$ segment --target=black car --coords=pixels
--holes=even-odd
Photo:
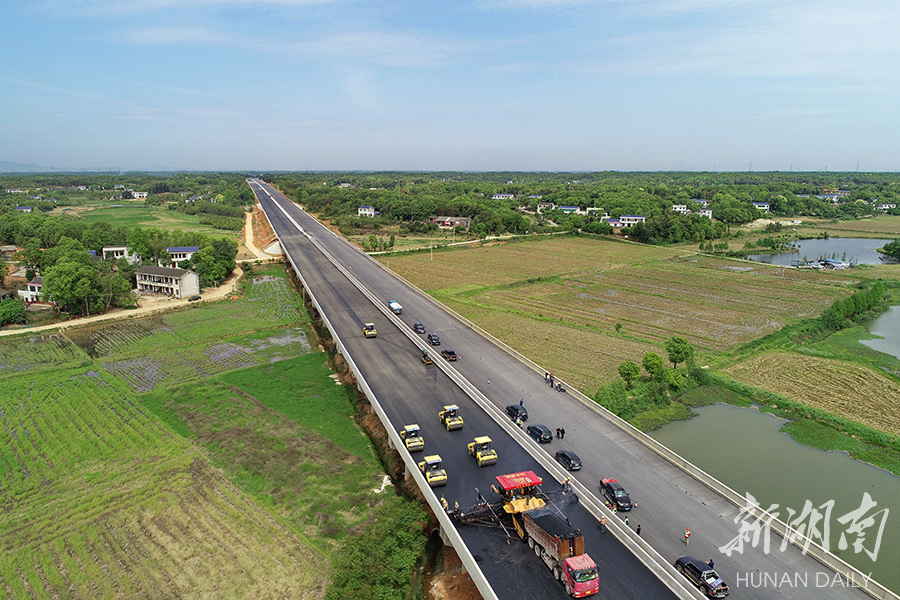
[[[441,356],[448,361],[454,361],[458,360],[459,356],[454,350],[446,349],[441,351]]]
[[[200,295],[194,295],[188,298],[188,302],[192,302],[201,300],[202,299]]]
[[[432,345],[436,346],[442,344],[438,335],[434,333],[429,333],[427,336],[427,341]]]
[[[618,511],[629,511],[633,508],[633,504],[629,496],[621,484],[614,479],[600,479],[600,486],[603,494],[607,499],[608,503],[613,503]]]
[[[518,405],[508,405],[506,408],[506,412],[511,419],[515,421],[520,418],[523,421],[527,421],[528,417],[528,413],[526,409],[522,406]]]
[[[582,468],[582,464],[581,460],[574,452],[567,450],[560,450],[555,453],[555,459],[565,468],[570,471],[579,470]]]
[[[675,561],[675,568],[681,573],[690,581],[699,588],[702,593],[712,598],[723,598],[729,595],[729,588],[718,575],[716,571],[705,562],[697,559],[691,556],[682,556]]]
[[[529,436],[539,443],[550,443],[553,439],[553,435],[549,428],[544,425],[537,424],[533,425],[529,425],[526,430]]]
[[[423,334],[426,333],[426,329],[422,323],[416,322],[413,326],[414,331],[419,334]]]

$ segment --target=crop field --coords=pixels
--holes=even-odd
[[[821,222],[803,219],[805,223],[810,223],[827,230],[833,234],[836,232],[843,237],[866,237],[895,239],[900,236],[900,216],[888,215],[881,215],[871,218],[843,221],[825,221]]]
[[[455,291],[495,285],[518,283],[532,279],[575,273],[610,269],[644,261],[664,259],[677,255],[677,250],[610,241],[600,241],[592,239],[554,236],[547,238],[516,242],[489,242],[482,247],[436,251],[432,262],[429,253],[389,257],[391,270],[414,282],[421,288],[428,291]],[[379,261],[386,264],[388,257],[379,257]]]
[[[103,369],[120,376],[138,392],[198,379],[235,369],[264,364],[308,352],[310,347],[302,322],[308,320],[300,295],[291,290],[283,275],[260,274],[247,283],[246,297],[238,301],[206,303],[160,317],[154,317],[68,331],[67,335],[90,356],[99,360]]]
[[[660,346],[670,337],[681,335],[701,349],[727,350],[799,320],[815,316],[836,300],[850,295],[849,285],[856,281],[849,272],[833,275],[686,253],[683,249],[661,248],[601,240],[560,236],[544,240],[436,253],[433,261],[428,253],[391,258],[389,267],[505,342],[585,391],[592,392],[600,384],[618,378],[617,366],[626,359],[639,362],[645,352],[665,353]]]
[[[282,267],[257,268],[241,299],[209,303],[157,317],[138,319],[41,336],[21,336],[0,340],[0,422],[0,596],[12,598],[244,598],[321,597],[331,577],[327,554],[337,551],[344,537],[362,530],[380,506],[403,500],[389,494],[375,495],[383,473],[365,437],[350,418],[353,409],[342,387],[334,385],[321,352],[311,354],[306,328],[308,317],[299,295],[290,289]],[[312,430],[296,421],[300,416],[320,428]],[[303,411],[294,407],[298,397],[307,397]],[[268,381],[270,387],[254,389],[258,380]],[[331,420],[315,416],[323,412],[334,413]],[[334,393],[344,394],[340,411]],[[270,409],[263,401],[283,404]]]
[[[99,372],[80,369],[44,372],[39,379],[26,372],[0,381],[0,491],[3,518],[0,522],[0,588],[9,598],[303,597],[320,596],[323,582],[308,548],[269,513],[261,509],[213,467],[189,441],[171,431]]]
[[[725,373],[740,381],[769,390],[786,397],[894,435],[900,435],[900,413],[896,410],[900,403],[900,383],[887,378],[870,368],[855,363],[784,352],[774,352],[751,357],[725,369]]]
[[[57,333],[37,334],[0,338],[0,378],[13,372],[78,364],[85,359],[84,354],[66,337]]]
[[[150,206],[131,206],[127,205],[116,207],[101,207],[93,210],[80,212],[79,216],[88,224],[99,221],[107,222],[114,227],[125,226],[130,228],[138,226],[143,227],[196,232],[215,237],[235,237],[234,233],[215,229],[207,225],[201,224],[197,215],[190,215],[162,207]]]

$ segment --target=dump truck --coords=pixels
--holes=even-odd
[[[599,580],[597,564],[584,551],[584,541],[582,532],[572,526],[553,500],[573,494],[570,486],[564,483],[558,491],[544,491],[541,485],[543,480],[531,470],[496,476],[496,485],[491,485],[491,490],[500,497],[496,501],[488,501],[478,492],[480,502],[472,507],[455,511],[453,516],[461,524],[473,523],[485,526],[493,524],[500,527],[511,537],[517,536],[528,544],[535,554],[548,565],[557,580],[562,582],[568,594],[580,599],[599,592]]]
[[[521,513],[521,525],[516,521],[516,528],[520,535],[553,572],[554,577],[563,583],[567,594],[579,598],[595,594],[600,590],[597,564],[584,551],[584,539],[581,531],[573,527],[551,508],[541,508]]]
[[[475,437],[473,442],[468,443],[468,449],[469,455],[475,458],[479,467],[496,464],[498,456],[496,450],[493,449],[491,438],[486,436]]]
[[[365,323],[363,328],[363,332],[366,338],[373,338],[377,336],[377,331],[374,323]]]
[[[411,425],[406,425],[402,431],[400,431],[400,436],[409,452],[424,451],[424,439],[420,434],[420,427],[416,424],[409,424]]]
[[[442,467],[442,458],[438,455],[432,455],[424,457],[423,462],[418,463],[418,466],[431,488],[446,485],[447,481],[447,476],[446,472]]]
[[[445,405],[442,411],[439,412],[439,418],[442,425],[449,431],[461,429],[464,423],[462,418],[459,414],[459,407],[456,405]]]
[[[402,314],[403,309],[399,302],[395,300],[391,300],[388,302],[388,306],[391,311],[396,314]]]

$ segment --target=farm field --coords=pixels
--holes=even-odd
[[[0,446],[0,501],[5,511],[0,526],[0,586],[10,598],[45,597],[73,598],[150,597],[267,597],[301,594],[323,585],[314,567],[316,558],[278,519],[259,507],[209,463],[203,452],[164,425],[108,377],[89,369],[65,369],[53,373],[20,373],[0,380],[0,411],[5,427]]]
[[[724,370],[726,374],[737,380],[772,391],[786,397],[891,434],[900,436],[900,414],[897,409],[900,404],[900,383],[885,377],[869,367],[849,362],[784,352],[772,352],[748,358]]]
[[[881,215],[871,218],[843,221],[820,220],[804,218],[804,224],[808,224],[822,230],[826,230],[832,235],[838,235],[845,237],[897,238],[900,233],[900,216],[890,215]]]
[[[126,226],[130,228],[138,226],[150,228],[176,230],[195,232],[214,237],[235,237],[235,233],[222,231],[207,225],[201,224],[197,215],[190,215],[162,207],[141,205],[126,205],[117,207],[105,206],[98,207],[91,210],[79,211],[77,215],[88,224],[99,221],[108,222],[112,227]]]
[[[786,269],[765,264],[703,256],[671,248],[662,248],[595,239],[555,236],[548,239],[437,253],[432,262],[428,253],[390,258],[390,268],[516,349],[591,394],[601,384],[618,378],[617,366],[626,359],[639,362],[645,352],[661,352],[661,345],[672,336],[685,337],[701,350],[724,351],[777,330],[787,324],[816,315],[835,301],[850,294],[849,286],[857,280],[850,273],[828,274]]]
[[[12,366],[0,369],[0,500],[4,517],[0,522],[0,593],[12,598],[210,598],[323,597],[331,577],[330,561],[342,556],[344,538],[363,532],[378,516],[399,510],[414,522],[422,517],[382,482],[384,473],[365,434],[354,424],[349,394],[331,377],[324,353],[311,352],[305,329],[308,318],[299,295],[291,290],[280,266],[258,267],[244,286],[244,298],[204,304],[156,318],[130,320],[39,339],[23,336],[0,339],[0,357]],[[411,579],[420,551],[413,542],[402,566]],[[121,367],[144,360],[149,367],[142,370]]]

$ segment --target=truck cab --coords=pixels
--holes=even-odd
[[[377,335],[377,331],[374,323],[365,323],[363,328],[363,332],[366,338],[375,338]]]
[[[497,452],[492,447],[492,439],[486,436],[475,437],[474,441],[468,444],[468,449],[469,455],[474,457],[479,467],[495,464],[498,457]]]
[[[438,455],[432,455],[424,457],[423,462],[418,463],[418,467],[423,474],[430,487],[437,487],[446,485],[447,481],[447,476],[446,472],[442,467],[442,458]]]
[[[400,436],[409,452],[424,451],[424,439],[420,434],[420,427],[416,424],[409,424],[411,425],[406,425],[402,431],[400,431]]]
[[[445,405],[442,411],[439,412],[439,418],[442,425],[449,431],[462,429],[464,423],[462,418],[459,414],[459,407],[456,405]]]

